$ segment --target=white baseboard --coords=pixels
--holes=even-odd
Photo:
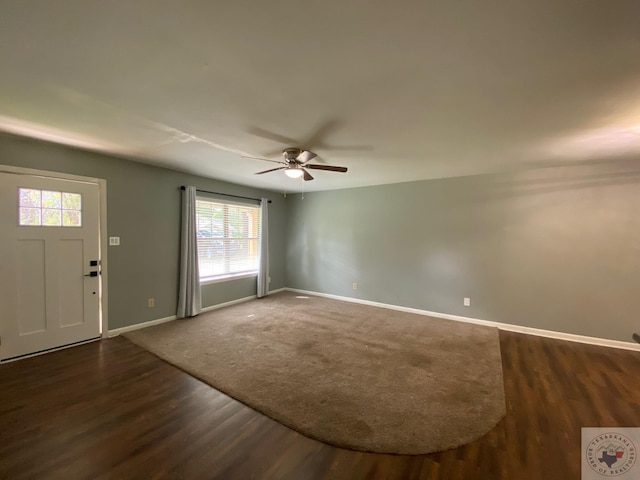
[[[165,323],[175,320],[178,318],[175,314],[173,316],[157,319],[132,325],[111,330],[108,331],[108,337],[111,338],[119,335],[128,332]],[[257,298],[256,294],[246,297],[202,308],[202,313],[208,312],[214,310],[249,301]],[[286,290],[282,288],[268,292],[271,294]]]
[[[202,308],[203,313],[233,305],[246,302],[257,298],[256,294],[249,296],[218,304]]]
[[[498,324],[498,328],[507,331],[532,335],[587,344],[629,350],[640,351],[640,344],[615,340],[586,336],[575,334],[547,330],[530,327],[507,324]]]
[[[387,304],[371,301],[336,295],[310,291],[290,288],[285,288],[285,290],[297,293],[329,298],[337,300],[366,305],[439,318],[475,324],[494,327],[502,330],[568,341],[635,351],[640,351],[640,344],[634,343],[573,334],[497,322],[449,314]]]
[[[176,315],[171,316],[140,323],[115,329],[109,330],[108,335],[109,338],[115,337],[128,332],[144,328],[169,322],[177,319]]]

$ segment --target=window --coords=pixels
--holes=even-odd
[[[23,188],[19,188],[19,226],[47,226],[78,227],[82,227],[82,198],[81,194],[74,193]]]
[[[258,254],[261,223],[260,206],[229,203],[211,199],[197,198],[196,203],[196,221],[198,256],[200,276],[200,281],[214,280],[236,276],[257,274],[259,262]]]

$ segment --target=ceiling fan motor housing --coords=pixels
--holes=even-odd
[[[302,152],[302,150],[298,148],[288,148],[283,151],[283,156],[285,160],[289,163],[295,163],[297,158]]]

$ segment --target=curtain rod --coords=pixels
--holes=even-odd
[[[197,192],[206,193],[231,197],[244,199],[258,201],[259,203],[262,199],[243,196],[228,194],[223,193],[204,190],[198,189],[196,189]],[[186,186],[181,186],[180,188],[181,190],[185,190]],[[268,203],[272,203],[270,199],[268,199]]]

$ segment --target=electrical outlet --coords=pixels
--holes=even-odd
[[[353,290],[357,290],[358,288],[358,283],[354,282],[352,286]]]
[[[463,301],[464,306],[470,306],[470,298],[466,297],[465,297]]]
[[[155,306],[155,302],[154,298],[149,298],[148,301],[148,306],[149,308],[153,308]]]
[[[109,245],[112,246],[119,246],[120,244],[120,237],[109,237]]]

